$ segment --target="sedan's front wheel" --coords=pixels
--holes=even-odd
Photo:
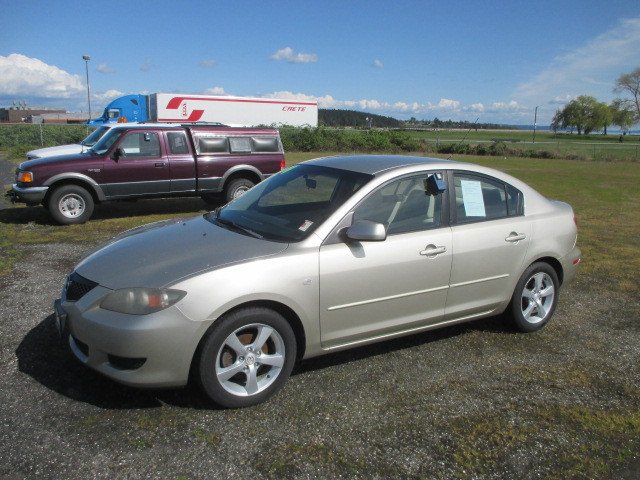
[[[259,307],[238,310],[218,320],[218,324],[210,331],[201,348],[199,360],[199,379],[205,393],[218,405],[229,408],[237,408],[250,406],[263,402],[273,395],[284,385],[290,374],[296,358],[296,339],[291,327],[284,317],[274,311]]]
[[[510,314],[517,328],[522,331],[529,332],[539,330],[547,323],[554,313],[557,304],[559,293],[559,283],[556,271],[548,263],[538,262],[528,267],[521,277],[515,289],[510,306]]]

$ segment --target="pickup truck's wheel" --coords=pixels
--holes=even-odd
[[[559,283],[556,271],[548,263],[538,262],[528,267],[522,275],[516,286],[508,311],[517,328],[524,332],[531,332],[541,329],[551,318],[557,305],[559,290]]]
[[[92,196],[85,188],[75,185],[64,185],[55,189],[50,196],[48,200],[48,208],[52,216],[56,222],[66,225],[83,223],[91,217],[94,209],[94,202]]]
[[[260,403],[271,397],[284,385],[290,374],[296,358],[296,340],[291,326],[280,314],[267,308],[253,307],[236,311],[218,320],[203,342],[197,362],[199,380],[204,391],[214,402],[223,407],[232,408],[246,407]]]
[[[255,185],[254,181],[244,178],[237,178],[229,182],[225,189],[225,200],[227,203],[243,195],[247,191]]]

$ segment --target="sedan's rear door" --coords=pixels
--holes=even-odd
[[[522,194],[514,188],[492,177],[464,172],[454,172],[451,192],[452,240],[453,256],[450,285],[445,314],[446,319],[474,316],[489,313],[509,298],[520,274],[532,234],[531,222],[522,214]]]

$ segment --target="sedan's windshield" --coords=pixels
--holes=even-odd
[[[115,129],[113,128],[97,141],[97,143],[90,149],[94,152],[99,155],[104,155],[116,141],[125,131],[122,129]]]
[[[360,188],[370,180],[372,176],[350,171],[318,166],[299,165],[282,172],[259,184],[233,202],[222,208],[204,216],[210,221],[245,234],[276,241],[295,242],[304,239]]]
[[[83,146],[87,147],[91,147],[96,144],[99,139],[111,128],[109,127],[103,126],[96,129],[80,142]]]

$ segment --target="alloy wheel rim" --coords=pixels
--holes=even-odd
[[[527,281],[524,286],[521,297],[521,310],[523,318],[529,323],[536,324],[544,321],[549,315],[555,299],[555,288],[552,278],[546,272],[538,272],[531,276]]]
[[[285,346],[282,337],[273,327],[265,324],[256,323],[240,327],[229,335],[225,339],[216,356],[215,372],[218,382],[227,392],[236,396],[247,397],[258,394],[271,386],[281,373],[285,360]]]

